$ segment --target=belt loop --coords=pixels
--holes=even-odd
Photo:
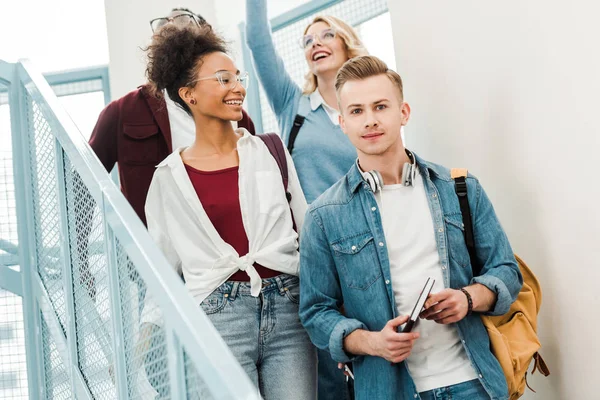
[[[285,289],[284,284],[280,276],[277,276],[274,278],[277,284],[279,291],[280,294],[283,295],[285,294],[286,287]]]
[[[237,282],[233,282],[232,289],[231,288],[229,299],[230,301],[234,301],[236,298],[238,291],[240,283],[241,282],[235,281]]]

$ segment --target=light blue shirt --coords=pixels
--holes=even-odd
[[[305,120],[295,142],[292,156],[306,200],[309,204],[347,173],[352,166],[357,156],[356,150],[339,126],[332,122],[322,103],[314,110],[309,106]],[[271,107],[277,117],[281,138],[287,145],[294,120],[299,108],[299,104],[303,96],[301,88],[293,81],[285,69],[282,59],[277,53],[273,41],[270,24],[267,17],[266,0],[248,0],[246,10],[247,22],[246,31],[247,43],[252,53],[254,65]],[[303,101],[310,101],[307,95]]]

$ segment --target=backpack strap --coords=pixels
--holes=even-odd
[[[291,156],[294,147],[295,141],[299,132],[305,121],[306,116],[310,111],[310,98],[306,95],[302,95],[299,102],[299,106],[298,113],[296,114],[290,134],[287,149]]]
[[[255,135],[263,140],[269,151],[277,163],[281,173],[284,189],[289,203],[291,200],[291,195],[288,191],[288,170],[287,161],[283,144],[281,140],[277,134],[273,133],[268,133],[264,134]]]
[[[545,362],[539,353],[540,352],[536,352],[533,357],[535,361],[534,366],[532,370],[532,375],[536,370],[540,372],[541,374],[545,376],[549,376],[550,374],[549,368],[547,366]]]
[[[465,241],[470,258],[474,276],[478,276],[481,272],[479,267],[476,264],[474,234],[470,206],[468,200],[468,195],[466,179],[468,173],[467,169],[461,169],[455,168],[451,170],[451,176],[455,183],[455,189],[458,199],[461,211],[463,221]]]
[[[287,200],[290,210],[294,230],[297,231],[295,220],[291,206],[292,196],[288,189],[288,184],[289,180],[288,175],[288,168],[287,159],[283,143],[278,135],[274,133],[268,133],[264,134],[255,135],[258,137],[264,142],[279,167]]]

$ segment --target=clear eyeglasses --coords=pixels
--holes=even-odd
[[[337,34],[335,30],[331,28],[322,31],[317,35],[312,34],[304,35],[300,40],[300,46],[305,50],[313,46],[315,42],[316,38],[318,38],[320,43],[324,44],[330,42],[335,38]]]
[[[249,85],[249,76],[247,72],[236,74],[229,71],[218,71],[213,75],[196,79],[188,83],[187,86],[189,86],[199,81],[215,79],[219,82],[222,87],[228,90],[232,90],[236,87],[238,83],[245,89],[247,89]]]
[[[153,34],[161,27],[169,23],[172,23],[179,26],[184,26],[190,24],[194,24],[200,27],[200,21],[196,15],[189,13],[184,13],[171,17],[162,17],[151,20],[150,23]]]

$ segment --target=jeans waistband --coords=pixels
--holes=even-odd
[[[260,292],[267,293],[273,291],[277,291],[281,294],[284,294],[290,288],[299,285],[299,278],[296,276],[286,274],[282,274],[275,277],[262,279],[263,286]],[[250,296],[251,286],[249,282],[227,281],[219,287],[219,290],[225,293],[228,293],[231,300],[235,299],[237,295],[246,295]]]

